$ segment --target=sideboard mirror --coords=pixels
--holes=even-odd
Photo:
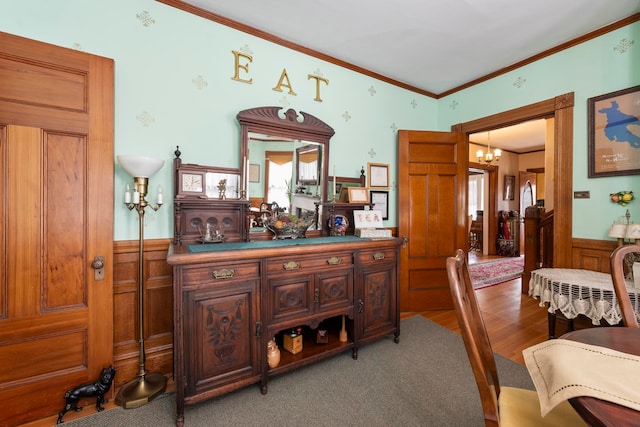
[[[241,157],[243,164],[243,183],[247,191],[246,196],[251,202],[251,206],[258,207],[262,202],[269,203],[276,202],[288,212],[298,215],[315,211],[327,198],[327,187],[329,148],[329,141],[335,132],[331,127],[321,120],[305,112],[298,113],[292,109],[286,110],[273,106],[264,106],[240,111],[237,116],[241,129]]]

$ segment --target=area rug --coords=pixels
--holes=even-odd
[[[494,285],[520,277],[523,273],[524,269],[524,257],[508,257],[469,265],[469,270],[474,289],[478,289]]]
[[[413,427],[484,427],[482,409],[478,392],[462,339],[459,335],[421,316],[414,316],[401,321],[400,343],[394,343],[392,335],[359,348],[357,361],[348,352],[271,379],[268,384],[268,394],[262,395],[257,384],[187,407],[185,413],[185,427],[267,426],[294,427],[302,426],[319,427],[349,426],[380,427],[394,426]],[[66,427],[175,427],[175,402],[173,393],[168,393],[137,409],[114,408],[73,421],[65,421]],[[501,385],[533,389],[533,384],[526,367],[496,354],[496,359]],[[91,404],[84,412],[94,410]]]

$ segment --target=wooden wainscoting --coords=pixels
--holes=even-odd
[[[579,269],[584,269],[606,273],[610,273],[610,256],[612,251],[617,247],[617,243],[613,241],[574,238],[572,241],[572,268]]]
[[[173,278],[172,269],[166,262],[167,252],[172,239],[157,239],[155,240],[145,240],[145,337],[146,369],[150,372],[171,375],[173,371]],[[136,377],[139,371],[138,310],[138,241],[114,241],[114,317],[113,321],[114,361],[117,370],[116,381],[116,388]]]
[[[145,240],[146,306],[145,320],[146,340],[146,367],[149,371],[170,375],[173,371],[173,326],[172,297],[173,281],[172,270],[166,262],[167,251],[172,239]],[[136,376],[138,372],[139,356],[137,305],[138,241],[114,241],[114,362],[118,371],[116,378],[116,388]],[[573,253],[572,268],[577,268],[610,273],[609,258],[616,245],[616,241],[609,241],[585,239],[572,239]],[[397,236],[397,229],[393,228],[393,233]]]

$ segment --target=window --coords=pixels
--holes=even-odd
[[[484,210],[484,174],[474,174],[469,176],[468,205],[468,215],[472,215],[473,218],[476,219],[476,212],[479,210]]]

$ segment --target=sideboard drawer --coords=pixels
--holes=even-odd
[[[322,269],[333,268],[343,268],[353,265],[353,254],[350,252],[341,252],[337,253],[327,253],[319,255],[309,256],[291,256],[268,259],[267,264],[267,274],[281,273],[289,271],[294,272],[304,272]]]
[[[227,280],[240,277],[244,279],[258,278],[260,274],[260,266],[259,262],[254,261],[250,262],[235,262],[214,264],[195,266],[189,266],[183,267],[183,285],[207,283],[223,282]]]
[[[361,263],[367,264],[383,262],[395,262],[397,257],[395,248],[384,248],[377,250],[370,250],[360,251],[358,254],[358,261]]]

